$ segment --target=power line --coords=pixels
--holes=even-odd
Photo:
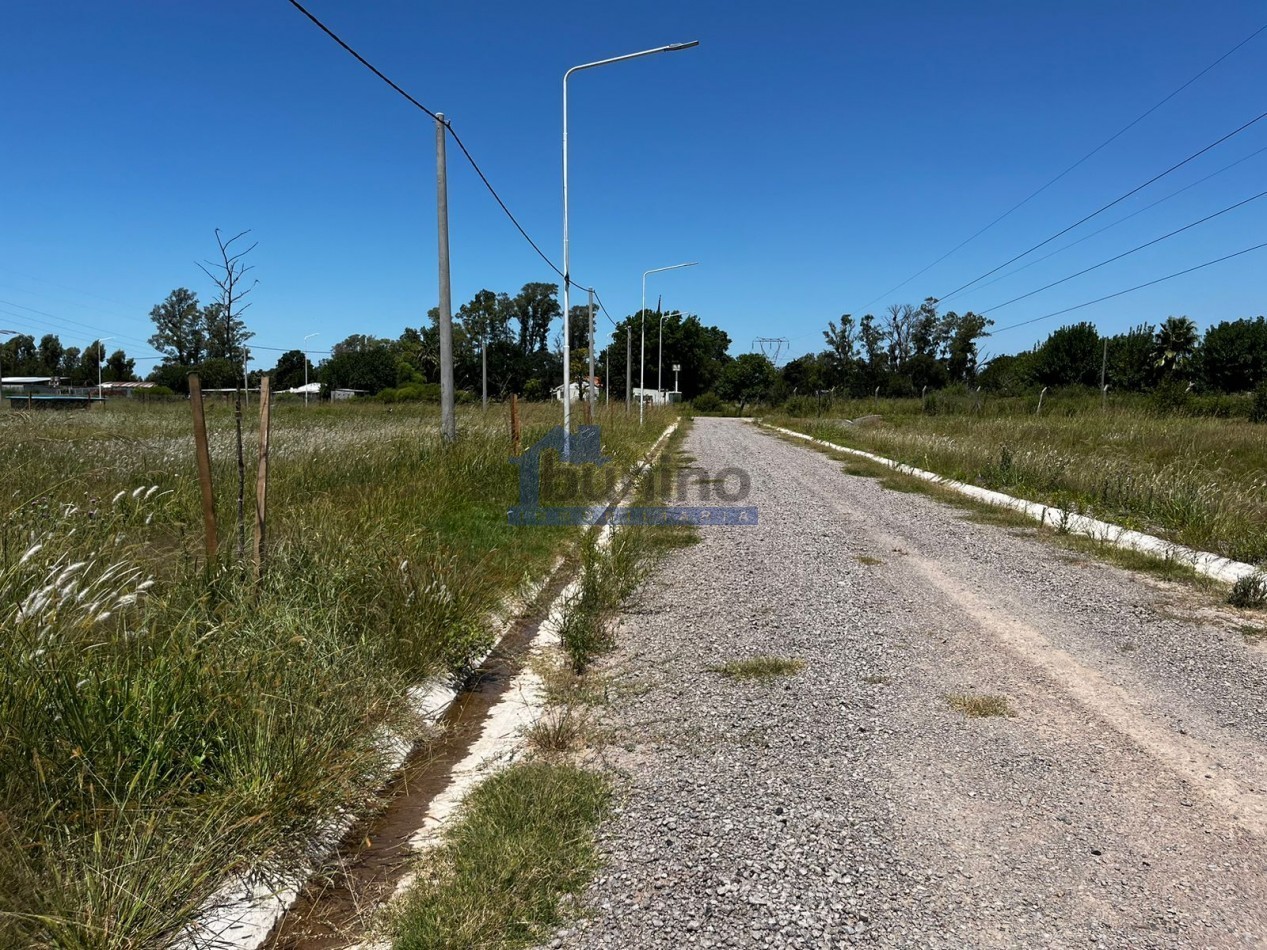
[[[1139,284],[1121,291],[1103,296],[1096,299],[1003,327],[993,331],[994,335],[1068,313],[1148,287],[1252,252],[1267,247],[1267,241],[1224,256],[1171,274],[1154,280]]]
[[[445,128],[494,200],[519,233],[548,267],[562,279],[574,286],[586,289],[580,283],[563,272],[528,233],[507,205],[462,140],[449,119],[439,120],[436,113],[426,107],[383,73],[296,0],[287,0],[292,5],[359,62],[406,100],[432,118],[443,122]],[[610,314],[595,290],[595,297],[601,311],[616,328],[617,323]]]
[[[1192,188],[1205,182],[1267,151],[1267,145],[1177,190],[1090,233],[1027,263],[980,285],[978,290],[1004,280],[1069,249],[1165,202]],[[940,299],[938,303],[943,303],[955,294]]]
[[[288,0],[291,4],[348,53],[401,96],[433,119],[438,119],[437,115],[408,93],[379,70],[329,28],[297,0]]]
[[[1022,207],[1084,163],[1184,90],[1267,29],[1265,24],[1154,105],[1029,195],[936,260],[860,308],[864,311],[875,303],[909,283],[949,257]]]
[[[564,280],[569,279],[540,248],[523,227],[500,196],[461,139],[449,120],[439,118],[437,114],[425,106],[382,72],[296,0],[287,1],[360,63],[415,107],[433,119],[441,122],[475,172],[496,202],[522,236],[549,267]]]
[[[1256,124],[1267,116],[1267,112],[1263,112],[1240,127],[1195,152],[1191,155],[1061,230],[1010,259],[950,292],[947,296],[952,296],[1015,262],[1111,208],[1214,148]]]
[[[988,314],[1097,269],[1161,242],[1267,195],[1266,190],[1223,209],[1147,242],[1031,291],[989,308],[977,312],[981,314]]]

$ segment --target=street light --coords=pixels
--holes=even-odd
[[[563,321],[563,406],[564,452],[565,459],[570,456],[570,345],[569,330],[570,308],[570,261],[568,199],[567,100],[568,79],[574,72],[659,53],[685,50],[699,45],[698,40],[684,43],[678,43],[579,65],[566,70],[563,79],[562,186],[563,210],[563,268],[564,284]]]
[[[309,361],[306,346],[307,341],[311,338],[320,335],[318,331],[304,336],[304,348],[303,357],[305,362],[304,371],[304,403],[307,407],[309,394],[308,387],[308,365]]]
[[[97,340],[98,354],[97,352],[98,362],[98,399],[103,401],[102,372],[102,365],[104,361],[105,352],[104,343],[114,339],[113,337],[108,337]]]
[[[646,280],[648,275],[656,273],[698,265],[699,262],[688,262],[649,270],[643,273],[642,281],[641,336],[640,374],[639,385],[639,424],[643,425],[644,417],[645,389],[645,324],[646,302]]]

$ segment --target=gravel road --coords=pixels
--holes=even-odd
[[[602,755],[619,776],[620,802],[601,839],[606,864],[583,898],[585,916],[548,947],[1267,947],[1267,655],[1201,596],[1074,554],[1020,529],[974,523],[960,509],[843,473],[841,463],[736,420],[698,419],[685,446],[711,476],[732,465],[749,473],[760,526],[704,528],[700,544],[673,552],[620,623],[620,646],[608,663],[614,701],[602,713],[612,739]],[[760,655],[800,658],[806,667],[791,678],[744,682],[708,671],[719,663]],[[1014,715],[968,719],[948,705],[948,694],[1005,695]]]

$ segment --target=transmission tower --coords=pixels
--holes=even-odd
[[[781,354],[790,344],[789,338],[755,338],[753,342],[753,349],[758,350],[771,361],[777,369]]]

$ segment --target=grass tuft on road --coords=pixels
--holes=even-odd
[[[794,675],[802,670],[805,665],[803,660],[784,657],[762,656],[733,661],[719,666],[710,667],[709,671],[737,680],[767,680]]]
[[[950,707],[970,718],[1005,717],[1015,715],[1006,697],[994,694],[974,694],[963,693],[946,695],[946,701]]]
[[[570,765],[538,762],[515,765],[493,776],[472,792],[429,865],[429,875],[409,894],[394,920],[395,950],[506,950],[533,945],[565,920],[558,895],[579,893],[599,864],[593,832],[609,806],[610,788],[604,777]]]

